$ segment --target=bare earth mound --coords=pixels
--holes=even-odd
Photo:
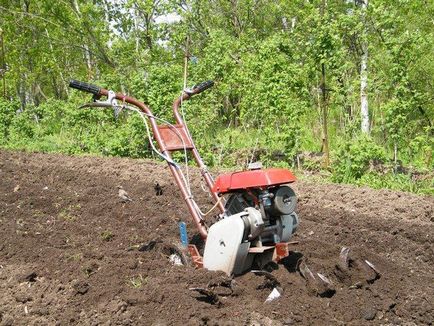
[[[283,290],[282,297],[270,303],[263,303],[275,285],[264,277],[249,272],[232,281],[222,274],[198,270],[190,266],[175,266],[168,259],[178,241],[178,221],[187,221],[190,239],[197,241],[196,231],[192,225],[185,205],[165,165],[149,161],[112,158],[80,157],[0,151],[0,325],[62,325],[73,324],[90,325],[103,324],[126,325],[285,325],[432,325],[434,318],[434,234],[433,197],[347,186],[298,183],[296,188],[299,198],[297,210],[301,219],[293,254],[272,272]],[[372,262],[380,273],[380,278],[367,278],[355,265],[350,265],[351,273],[346,274],[338,271],[339,255],[342,247],[349,247],[353,256]],[[320,296],[298,270],[302,261],[314,272],[323,274],[332,281],[336,292]],[[211,202],[207,194],[202,191],[196,170],[193,174],[193,185],[198,202],[209,209]],[[122,203],[116,195],[119,184],[132,196],[133,202]],[[189,287],[213,288],[214,299],[189,290]],[[155,180],[163,186],[163,195],[157,196],[154,187]]]

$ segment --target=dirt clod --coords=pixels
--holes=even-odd
[[[191,288],[188,290],[193,291],[194,291],[200,294],[201,296],[196,298],[199,300],[210,303],[210,304],[219,306],[223,303],[222,302],[219,297],[219,295],[212,290],[207,288]]]
[[[89,284],[83,281],[78,281],[72,285],[73,289],[77,292],[75,293],[83,295],[87,293],[89,289]]]
[[[38,276],[36,272],[32,271],[25,271],[25,272],[20,275],[19,274],[18,281],[21,282],[35,282],[37,277]]]
[[[149,251],[154,249],[157,243],[157,241],[153,240],[149,241],[149,242],[142,245],[138,248],[138,250],[143,252],[145,251]]]
[[[15,299],[16,301],[21,303],[25,303],[32,300],[32,299],[28,294],[24,293],[19,293],[15,294]]]
[[[12,326],[14,323],[14,319],[13,317],[9,315],[4,315],[6,316],[2,316],[1,323],[0,325],[3,326]]]
[[[377,310],[373,308],[367,308],[362,311],[362,318],[369,321],[375,319],[377,312]]]

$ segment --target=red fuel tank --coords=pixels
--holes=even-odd
[[[251,188],[265,188],[278,185],[290,183],[297,181],[295,177],[289,170],[276,168],[263,169],[236,172],[225,174],[218,176],[212,189],[213,192],[222,193],[232,192],[233,191]]]

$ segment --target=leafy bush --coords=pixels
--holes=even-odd
[[[385,174],[381,174],[373,172],[369,172],[364,174],[360,179],[356,180],[355,184],[368,186],[372,188],[379,189],[385,188],[389,189],[412,192],[422,194],[427,194],[434,195],[434,182],[432,176],[426,175],[427,177],[420,180],[415,179],[412,174],[406,174],[389,172]]]
[[[14,120],[15,114],[19,107],[18,103],[14,102],[5,101],[4,99],[0,98],[0,145],[5,145],[9,137],[9,129],[12,122]]]
[[[4,118],[1,131],[2,137],[1,143],[3,147],[25,149],[32,151],[53,152],[61,152],[69,154],[91,153],[115,156],[144,157],[149,153],[146,136],[142,119],[135,114],[122,116],[116,121],[111,110],[101,110],[77,109],[78,105],[73,102],[68,103],[58,100],[50,100],[37,107],[28,107],[24,112],[16,113],[14,106],[7,106],[0,103],[0,114]]]
[[[336,158],[332,165],[333,174],[332,175],[332,180],[336,182],[341,182],[350,183],[361,178],[369,169],[371,164],[385,163],[386,159],[386,154],[383,148],[378,145],[369,137],[364,136],[360,136],[353,140],[343,142],[338,148],[336,154]]]

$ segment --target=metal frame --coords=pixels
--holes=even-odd
[[[188,100],[194,95],[200,93],[201,89],[194,89],[190,92],[183,92],[182,96],[178,97],[173,104],[173,111],[176,122],[175,128],[179,132],[171,131],[172,126],[162,125],[158,125],[154,117],[152,112],[148,106],[134,98],[120,93],[115,93],[115,98],[123,102],[131,104],[139,108],[142,112],[146,114],[150,122],[154,138],[162,154],[172,160],[171,152],[185,149],[191,151],[195,161],[198,166],[210,192],[218,207],[221,213],[224,213],[224,202],[220,200],[218,194],[212,190],[214,182],[212,177],[202,159],[191,137],[187,126],[184,122],[179,112],[179,108],[182,102]],[[202,238],[207,239],[207,230],[203,220],[198,211],[194,200],[190,195],[182,179],[181,173],[177,167],[172,164],[168,163],[171,172],[180,190],[195,224],[199,231]],[[98,96],[109,96],[109,90],[100,88]],[[179,139],[180,134],[183,140]]]
[[[218,207],[221,213],[225,214],[225,200],[220,196],[235,191],[245,191],[251,194],[251,188],[267,188],[272,185],[276,185],[294,182],[295,178],[290,171],[282,169],[253,170],[237,172],[221,175],[215,183],[200,155],[190,134],[188,127],[179,111],[182,102],[188,100],[193,96],[200,93],[213,85],[213,81],[206,81],[189,90],[185,90],[173,103],[173,112],[176,123],[172,124],[164,121],[165,124],[157,124],[157,120],[162,120],[155,116],[147,105],[132,97],[110,91],[88,83],[70,80],[70,87],[93,94],[95,102],[86,104],[82,107],[117,107],[116,114],[119,106],[116,100],[120,100],[123,104],[127,103],[135,106],[134,110],[143,112],[142,117],[146,116],[151,126],[153,137],[157,144],[161,155],[165,159],[186,203],[195,224],[202,238],[206,240],[208,234],[204,219],[205,215],[199,209],[193,197],[179,165],[173,161],[171,153],[175,151],[190,151],[215,202],[214,208]],[[277,262],[289,255],[290,250],[289,246],[298,242],[282,242],[269,246],[250,247],[249,254],[259,254],[272,249],[272,260]],[[203,267],[203,260],[195,245],[188,245],[188,250],[194,264],[198,267]],[[102,96],[106,96],[109,101],[95,101]],[[148,136],[151,136],[147,125]],[[158,150],[151,144],[154,151]]]

